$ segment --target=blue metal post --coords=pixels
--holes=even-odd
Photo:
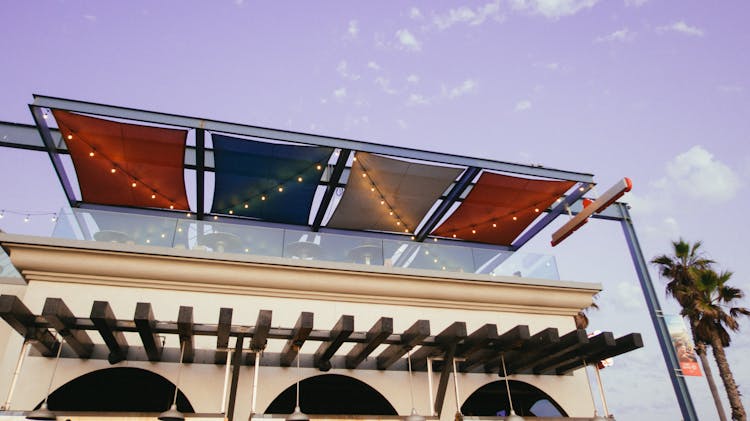
[[[682,414],[684,421],[694,421],[698,420],[684,377],[678,363],[678,359],[669,334],[655,290],[648,271],[647,264],[642,253],[634,228],[628,209],[628,205],[619,202],[615,204],[622,216],[621,223],[635,268],[656,333],[669,373],[670,377]]]

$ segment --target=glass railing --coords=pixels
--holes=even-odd
[[[1,247],[0,249],[0,277],[9,278],[19,278],[21,277],[19,273],[16,269],[12,264],[9,257]]]
[[[555,258],[549,255],[514,252],[489,248],[449,244],[431,239],[422,243],[380,238],[362,233],[347,235],[268,227],[213,221],[198,221],[194,219],[143,215],[98,210],[74,209],[61,213],[53,233],[53,237],[116,243],[169,247],[179,249],[246,255],[279,257],[297,260],[308,260],[353,263],[362,265],[483,274],[494,276],[513,276],[559,280]]]

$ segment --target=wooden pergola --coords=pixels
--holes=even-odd
[[[108,301],[94,301],[89,315],[84,317],[75,316],[61,298],[47,298],[41,314],[33,314],[16,295],[0,295],[0,316],[35,349],[38,356],[54,357],[64,342],[61,357],[88,359],[107,359],[112,364],[122,361],[178,362],[180,350],[165,348],[160,335],[177,334],[184,352],[183,363],[231,365],[230,414],[234,405],[241,366],[254,364],[287,367],[294,363],[304,342],[318,342],[317,350],[311,355],[299,355],[301,365],[328,371],[332,368],[366,370],[407,370],[404,355],[411,351],[412,369],[419,371],[435,368],[440,374],[434,408],[437,414],[441,411],[453,365],[444,362],[457,361],[456,370],[460,372],[498,372],[502,356],[506,360],[508,374],[564,375],[590,364],[643,347],[640,333],[633,333],[617,338],[610,332],[603,332],[590,338],[584,329],[576,329],[560,336],[557,328],[547,328],[531,335],[528,325],[517,325],[501,333],[496,324],[487,323],[469,334],[464,321],[456,321],[437,334],[431,334],[429,320],[417,320],[404,332],[394,332],[392,317],[382,317],[366,332],[354,331],[354,316],[343,314],[331,329],[314,329],[314,313],[302,311],[293,327],[272,327],[272,310],[260,310],[255,325],[232,324],[233,308],[220,308],[216,324],[195,323],[191,306],[180,306],[176,321],[155,320],[151,303],[138,302],[132,319],[117,319]],[[197,349],[194,342],[197,336],[216,337],[216,348]],[[264,352],[269,339],[286,340],[281,352]],[[138,332],[141,342],[137,345],[129,345],[123,332]],[[88,332],[98,332],[105,344],[95,344]],[[355,344],[345,355],[336,355],[345,343]],[[368,358],[380,345],[387,345],[378,355]],[[234,347],[230,347],[230,337],[236,338]]]

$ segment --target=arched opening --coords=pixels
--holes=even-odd
[[[125,367],[97,370],[78,377],[55,390],[48,398],[48,407],[54,411],[137,412],[161,412],[167,410],[172,403],[175,385],[160,375],[143,369]],[[195,413],[194,409],[183,393],[179,390],[177,400],[177,409],[184,413]]]
[[[346,415],[398,415],[393,407],[378,391],[361,381],[347,376],[327,374],[304,379],[300,383],[300,406],[303,412],[307,414]],[[288,414],[293,412],[296,398],[296,385],[291,385],[274,399],[265,411],[266,414]]]
[[[568,417],[560,406],[548,395],[539,389],[527,383],[518,381],[510,381],[511,396],[516,414],[523,416],[552,417]],[[475,391],[465,402],[461,407],[461,411],[464,415],[479,416],[504,416],[509,414],[510,408],[505,381],[501,380],[487,384]]]

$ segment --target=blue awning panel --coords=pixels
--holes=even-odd
[[[314,147],[269,143],[213,134],[212,138],[214,150],[215,170],[215,186],[212,212],[257,218],[269,221],[302,225],[307,225],[314,194],[333,150],[326,147]]]

